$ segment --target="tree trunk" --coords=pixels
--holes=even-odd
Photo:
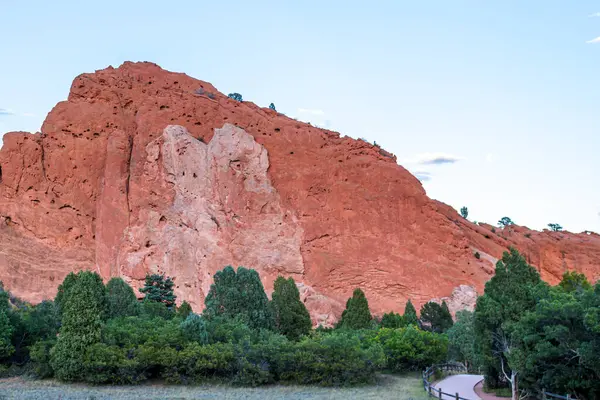
[[[519,400],[518,394],[517,381],[517,377],[515,372],[513,371],[511,371],[511,381],[510,379],[512,395],[511,399],[514,400]]]

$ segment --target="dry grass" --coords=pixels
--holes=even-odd
[[[427,398],[422,388],[420,379],[416,374],[399,376],[395,375],[381,375],[375,385],[347,388],[326,388],[310,386],[291,386],[277,385],[255,388],[241,388],[217,385],[181,386],[171,386],[160,384],[148,384],[137,386],[92,386],[77,384],[64,384],[51,380],[39,381],[20,378],[0,379],[0,399],[33,399],[37,400],[68,399],[92,399],[96,400],[119,399],[244,399],[255,400],[298,399],[304,400],[325,399],[338,399],[342,400],[365,399],[422,400]]]

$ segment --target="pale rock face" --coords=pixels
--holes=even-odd
[[[186,300],[196,309],[200,309],[212,282],[212,275],[226,265],[249,266],[257,269],[268,287],[272,284],[266,278],[280,274],[302,277],[303,263],[300,247],[303,233],[292,212],[282,208],[277,191],[273,188],[267,175],[269,164],[267,151],[243,130],[226,123],[222,129],[217,129],[208,145],[194,138],[182,126],[168,126],[161,136],[147,145],[142,178],[157,193],[167,194],[162,201],[154,201],[154,206],[141,209],[135,220],[124,231],[116,262],[119,267],[118,275],[137,278],[138,282],[130,280],[136,287],[145,273],[161,273],[175,277],[176,293],[180,300]]]
[[[442,301],[446,301],[449,310],[452,315],[455,316],[457,312],[463,310],[474,311],[478,295],[478,294],[474,287],[467,285],[461,285],[453,289],[451,296],[439,298],[432,300],[441,304]]]

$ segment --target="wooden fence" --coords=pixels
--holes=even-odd
[[[441,388],[434,387],[430,381],[431,377],[438,372],[444,372],[448,374],[462,374],[467,373],[467,368],[463,364],[457,363],[448,363],[444,364],[440,364],[434,365],[426,369],[422,374],[424,389],[430,397],[441,399],[470,400],[472,399],[461,397],[459,393],[448,393],[442,392]]]
[[[544,389],[542,391],[543,400],[550,400],[554,399],[567,400],[576,400],[576,398],[571,396],[570,394],[562,395],[552,393],[548,392]]]

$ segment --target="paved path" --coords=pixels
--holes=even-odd
[[[452,394],[452,396],[443,395],[442,399],[449,400],[456,399],[454,394],[458,392],[461,398],[465,398],[471,400],[482,400],[474,391],[474,386],[483,379],[483,375],[476,375],[460,374],[458,375],[451,375],[434,385],[437,388],[441,388],[442,392]]]

